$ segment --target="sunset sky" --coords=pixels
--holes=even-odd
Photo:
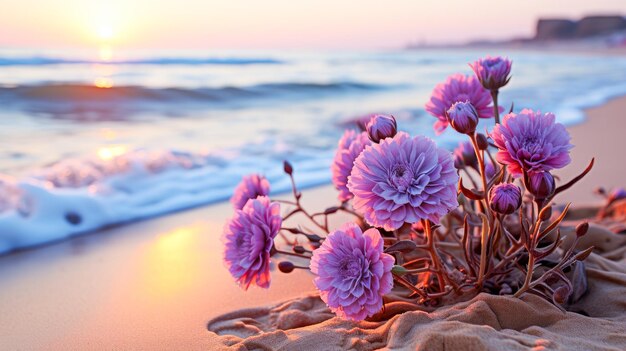
[[[267,0],[261,1],[227,0],[110,0],[106,1],[72,0],[4,0],[0,17],[0,48],[85,48],[106,43],[119,48],[148,49],[189,49],[356,48],[391,48],[403,46],[410,42],[457,42],[475,38],[494,39],[533,35],[536,17],[563,16],[574,18],[587,14],[626,14],[626,0],[567,1],[535,0],[516,1],[456,0],[423,1],[411,0],[378,1],[366,0]]]

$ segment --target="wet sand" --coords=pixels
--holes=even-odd
[[[314,289],[307,272],[297,271],[288,276],[274,271],[271,289],[267,290],[253,288],[247,294],[236,286],[221,262],[221,244],[219,239],[224,221],[233,213],[229,204],[216,204],[147,221],[109,229],[39,248],[0,257],[0,349],[43,349],[50,350],[85,349],[207,349],[211,342],[206,329],[207,320],[231,310],[268,304],[299,296]],[[569,169],[558,174],[568,180],[583,169],[590,158],[596,156],[596,166],[588,177],[557,201],[574,201],[579,204],[600,201],[591,191],[599,183],[608,187],[625,185],[626,165],[622,156],[625,140],[622,134],[626,129],[626,96],[590,110],[588,122],[569,128],[576,146],[572,153],[573,162]],[[334,200],[336,194],[330,186],[305,191],[304,202],[318,209]]]

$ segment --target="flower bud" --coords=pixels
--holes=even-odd
[[[583,222],[576,226],[575,231],[577,236],[579,237],[583,236],[588,232],[589,228],[589,223],[587,222]]]
[[[289,273],[293,271],[294,269],[295,268],[293,263],[289,261],[280,261],[278,265],[279,270],[284,273]]]
[[[476,136],[476,141],[479,149],[481,150],[485,150],[488,148],[489,144],[487,138],[484,134],[480,133],[477,133]]]
[[[447,111],[447,117],[449,122],[454,129],[458,132],[464,134],[472,134],[475,130],[478,123],[478,114],[476,110],[471,103],[467,101],[468,102],[457,102],[452,105]]]
[[[288,161],[284,161],[284,172],[289,175],[292,175],[293,171],[293,167],[292,166]]]
[[[386,138],[393,138],[397,133],[397,124],[395,118],[391,115],[374,115],[366,125],[366,130],[369,137],[373,142],[378,143],[382,140]]]
[[[549,207],[546,207],[540,211],[539,216],[541,221],[545,221],[549,220],[552,216],[552,206],[547,206]]]
[[[554,178],[549,172],[545,171],[543,172],[530,172],[528,182],[528,191],[532,194],[538,199],[542,200],[547,198],[553,195],[556,187]]]
[[[491,209],[497,213],[506,215],[515,212],[520,207],[522,199],[521,190],[518,186],[510,183],[503,183],[505,184],[500,184],[493,187],[490,192],[489,201]]]

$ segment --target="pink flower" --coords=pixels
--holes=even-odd
[[[509,73],[510,74],[512,63],[509,59],[498,56],[499,57],[494,57],[488,56],[469,65],[473,70],[484,88],[490,90],[496,90],[506,85],[510,79]]]
[[[555,122],[555,116],[550,113],[543,114],[529,109],[524,109],[519,114],[511,113],[505,116],[502,123],[495,126],[491,137],[499,150],[496,156],[497,161],[507,166],[508,170],[513,176],[518,177],[525,172],[538,172],[561,168],[570,163],[569,150],[573,147],[570,143],[570,136],[563,125]]]
[[[356,211],[363,214],[365,219],[369,224],[389,230],[395,230],[406,222],[413,223],[425,218],[437,223],[440,217],[458,206],[456,188],[458,177],[450,152],[438,148],[431,139],[421,136],[412,138],[404,132],[400,132],[393,138],[387,138],[376,144],[367,147],[356,160],[351,174],[348,180],[348,188],[354,195],[353,205]]]
[[[500,214],[510,214],[516,211],[520,207],[522,199],[521,195],[521,191],[519,187],[510,183],[504,183],[494,186],[489,193],[489,201],[491,209]]]
[[[371,141],[377,143],[381,140],[386,138],[395,136],[397,132],[397,125],[396,121],[394,117],[390,115],[374,115],[366,125],[366,130]]]
[[[434,128],[437,134],[441,134],[447,127],[449,123],[446,114],[447,110],[456,102],[469,102],[476,110],[480,118],[489,118],[493,117],[492,99],[490,93],[482,87],[477,78],[473,76],[467,76],[460,74],[455,74],[448,77],[445,82],[438,84],[434,89],[430,99],[425,108],[427,112],[436,117],[439,121],[435,123]]]
[[[346,223],[343,227],[327,236],[320,248],[314,250],[310,265],[311,272],[316,275],[314,283],[320,292],[320,297],[338,317],[359,321],[380,311],[383,304],[382,297],[393,288],[393,279],[391,271],[394,264],[394,258],[390,255],[383,252],[383,240],[377,229],[371,228],[363,233],[355,223]]]
[[[352,130],[347,130],[339,141],[338,146],[331,169],[332,171],[332,181],[336,188],[339,192],[338,199],[343,202],[347,201],[353,197],[352,193],[347,189],[347,180],[353,168],[354,161],[368,144],[369,146],[371,143],[366,132],[358,133]]]
[[[264,176],[257,174],[250,174],[252,175],[245,176],[235,189],[233,195],[230,200],[235,209],[242,209],[249,199],[254,199],[258,196],[267,196],[270,191],[270,185],[268,181]]]
[[[273,245],[273,241],[282,226],[282,218],[280,214],[280,204],[271,201],[267,196],[260,196],[255,199],[250,199],[241,210],[236,210],[235,216],[226,223],[222,238],[225,247],[224,260],[231,274],[243,289],[247,290],[251,283],[263,288],[268,288],[270,284],[269,266],[270,262],[270,251]]]

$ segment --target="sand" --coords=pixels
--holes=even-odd
[[[275,272],[270,290],[252,289],[246,293],[237,288],[222,264],[219,237],[223,223],[231,213],[229,204],[216,204],[147,221],[109,229],[39,248],[0,257],[0,349],[59,350],[76,349],[219,349],[243,341],[235,336],[220,336],[207,330],[207,322],[212,320],[210,327],[223,334],[242,332],[233,329],[232,323],[243,318],[243,323],[235,324],[259,332],[247,340],[269,345],[296,348],[333,349],[321,347],[321,342],[335,343],[336,349],[351,345],[365,348],[407,346],[411,349],[418,343],[453,349],[488,347],[492,349],[609,349],[610,344],[618,345],[615,349],[625,349],[626,283],[624,251],[604,252],[610,256],[592,255],[595,290],[584,299],[585,308],[594,318],[562,313],[540,300],[529,298],[524,300],[482,295],[471,301],[431,313],[419,312],[406,313],[384,322],[353,324],[333,318],[315,296],[310,276],[302,270],[288,275]],[[560,174],[568,179],[577,173],[571,169],[583,169],[591,155],[598,155],[596,167],[589,177],[558,201],[575,201],[579,204],[598,201],[591,191],[598,184],[609,186],[625,185],[626,166],[620,152],[625,141],[621,134],[626,128],[626,98],[615,99],[603,106],[589,110],[589,121],[569,129],[577,147],[572,152],[573,163],[569,170]],[[325,205],[336,195],[330,186],[305,191],[304,200],[315,209]],[[258,321],[250,327],[250,313]],[[298,339],[302,344],[288,344]],[[305,315],[297,310],[311,311]]]

